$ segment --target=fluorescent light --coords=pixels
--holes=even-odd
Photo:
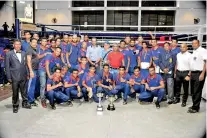
[[[25,1],[19,1],[20,3],[25,4]]]

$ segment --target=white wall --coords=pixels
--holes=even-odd
[[[180,7],[176,10],[175,21],[175,26],[184,25],[194,25],[194,18],[200,18],[200,23],[197,25],[201,25],[206,24],[206,9],[202,2],[196,1],[180,1],[179,6]],[[175,31],[187,31],[198,30],[198,28],[193,27],[191,28],[176,28]]]
[[[68,1],[58,1],[60,2],[54,1],[49,1],[51,2],[45,1],[36,1],[35,19],[35,23],[49,24],[52,25],[59,24],[64,25],[68,25],[72,24],[72,18],[71,12],[68,7],[69,3]],[[60,31],[67,31],[71,29],[70,27],[50,27],[50,28],[56,29]],[[57,23],[53,23],[52,20],[54,18],[58,19],[57,20]]]
[[[9,24],[9,29],[11,29],[12,24],[15,23],[15,19],[14,10],[13,1],[9,1],[8,3],[7,1],[0,11],[0,28],[3,29],[1,26],[5,23],[3,22],[7,22],[8,26]]]

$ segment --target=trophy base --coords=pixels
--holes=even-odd
[[[97,111],[103,111],[103,106],[97,106]]]
[[[107,110],[112,111],[116,110],[115,109],[114,105],[112,106],[108,105]]]

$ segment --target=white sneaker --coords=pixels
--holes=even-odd
[[[0,87],[3,87],[3,84],[0,84]]]

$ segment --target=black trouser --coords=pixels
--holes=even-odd
[[[20,81],[12,81],[12,92],[13,90],[12,101],[13,107],[18,107],[19,105],[19,90],[20,90],[23,102],[22,100],[22,104],[26,104],[27,103],[27,99],[26,86],[26,80],[22,80]]]
[[[199,110],[200,106],[202,91],[204,84],[205,80],[205,76],[204,75],[204,79],[203,81],[199,81],[199,77],[202,72],[200,71],[192,71],[191,74],[191,92],[193,104],[192,109],[197,110]]]
[[[182,99],[183,102],[187,102],[189,90],[189,81],[187,81],[186,82],[185,77],[188,75],[189,71],[177,71],[176,74],[176,80],[175,78],[176,82],[176,88],[175,95],[176,99],[180,99],[181,87],[183,84],[184,92]]]

